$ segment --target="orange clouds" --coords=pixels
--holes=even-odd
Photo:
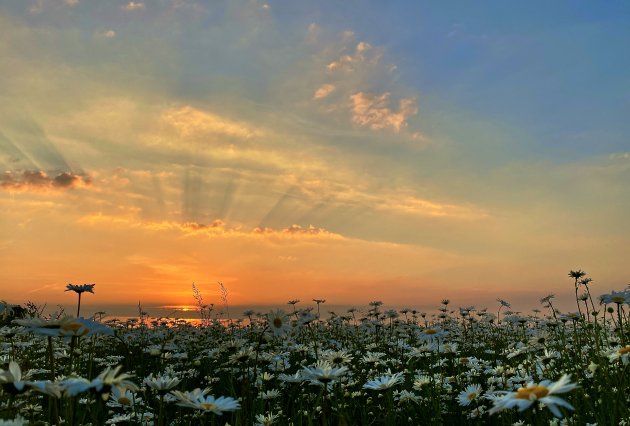
[[[416,97],[401,96],[404,89],[396,81],[394,74],[397,68],[394,64],[383,63],[384,50],[364,41],[355,42],[355,35],[351,32],[344,32],[340,40],[324,43],[321,53],[321,61],[318,65],[323,72],[319,77],[319,84],[312,97],[321,111],[337,114],[341,111],[353,123],[361,127],[375,131],[388,130],[409,141],[425,143],[425,137],[413,128],[409,131],[402,131],[407,128],[409,120],[418,113]],[[313,33],[319,28],[312,25],[309,29],[309,34]],[[383,87],[388,87],[391,91],[381,92]]]
[[[324,98],[328,96],[335,91],[336,87],[334,85],[330,84],[324,84],[318,88],[315,92],[313,98],[315,100],[323,99]]]
[[[104,224],[108,226],[115,225],[120,225],[131,228],[138,228],[153,231],[161,231],[176,230],[180,231],[184,234],[204,234],[208,236],[212,236],[225,235],[235,237],[269,236],[270,237],[311,237],[316,236],[342,240],[342,236],[329,231],[323,228],[319,228],[311,225],[305,227],[295,224],[283,229],[276,229],[269,227],[258,227],[247,229],[240,225],[230,227],[226,227],[226,223],[222,219],[217,219],[208,224],[193,222],[159,221],[145,221],[130,217],[107,215],[100,213],[95,213],[81,217],[78,221],[79,224],[94,226]]]
[[[304,235],[309,236],[320,235],[341,238],[341,236],[337,234],[332,233],[322,228],[318,228],[311,225],[305,228],[296,224],[294,224],[289,227],[281,230],[274,230],[273,228],[265,227],[256,227],[253,231],[254,234],[277,235]]]
[[[91,181],[89,178],[75,174],[71,172],[62,172],[52,177],[45,172],[40,170],[30,171],[26,170],[19,173],[14,173],[10,171],[6,171],[0,177],[0,188],[7,191],[14,192],[36,191],[43,192],[54,190],[62,190],[79,187],[84,187],[90,185]]]
[[[351,55],[347,54],[343,55],[336,60],[331,62],[326,66],[329,73],[340,72],[350,73],[356,71],[358,67],[363,66],[364,63],[375,65],[379,63],[382,53],[379,49],[376,49],[367,42],[359,42],[356,46],[354,54]]]
[[[181,225],[183,229],[190,229],[191,231],[195,231],[202,230],[210,228],[222,228],[225,224],[222,220],[218,219],[214,221],[211,224],[207,225],[195,222],[186,222]]]
[[[375,130],[385,129],[389,128],[398,133],[406,124],[408,118],[416,114],[418,110],[416,100],[411,98],[404,98],[399,101],[398,111],[394,111],[389,107],[391,94],[388,92],[379,95],[372,93],[358,92],[350,96],[353,123]]]

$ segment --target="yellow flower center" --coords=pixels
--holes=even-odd
[[[630,346],[626,346],[624,347],[619,349],[618,351],[619,355],[623,355],[629,353],[630,351]]]
[[[615,303],[621,303],[625,301],[625,297],[623,296],[614,296],[610,299]]]
[[[118,399],[118,403],[120,403],[122,405],[131,405],[131,403],[130,399],[125,396],[123,396]]]
[[[217,409],[218,408],[216,404],[212,403],[205,402],[200,404],[200,408],[201,408],[206,411],[213,411]]]
[[[438,332],[434,329],[427,329],[423,332],[428,335],[433,335],[437,333]]]
[[[544,386],[537,385],[535,386],[530,386],[526,388],[519,388],[517,392],[516,399],[523,399],[527,400],[538,399],[543,398],[549,394],[549,390]],[[534,398],[531,397],[534,396]]]
[[[468,399],[469,400],[471,401],[476,399],[477,395],[477,393],[476,392],[472,392],[467,395]]]
[[[281,318],[277,318],[276,316],[273,321],[273,326],[276,328],[281,328],[283,324],[283,322]]]

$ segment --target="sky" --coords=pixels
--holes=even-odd
[[[208,303],[220,303],[219,281],[228,289],[230,305],[283,304],[292,299],[326,299],[328,303],[365,305],[374,299],[396,306],[436,306],[446,297],[455,305],[495,306],[499,297],[524,310],[539,307],[539,299],[553,292],[566,309],[575,310],[570,270],[583,269],[593,278],[593,294],[623,289],[630,281],[627,264],[630,235],[630,73],[630,5],[626,2],[382,1],[193,1],[0,0],[0,300],[73,305],[76,295],[64,292],[66,284],[96,283],[95,294],[84,298],[88,306],[143,303],[152,306],[193,304],[192,283],[196,284]]]

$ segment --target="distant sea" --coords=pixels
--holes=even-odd
[[[246,319],[244,312],[251,310],[257,313],[266,314],[279,308],[289,314],[293,312],[293,306],[286,304],[276,305],[238,305],[225,307],[215,305],[209,317],[223,319]],[[120,319],[139,318],[138,306],[128,305],[106,305],[92,306],[88,305],[81,308],[81,317],[91,317],[98,313],[104,312],[104,314],[97,314],[97,318],[102,316],[103,320],[116,318]],[[167,318],[191,320],[200,319],[200,313],[195,309],[178,309],[173,307],[142,305],[142,310],[150,318]],[[366,305],[328,305],[324,303],[320,305],[320,314],[323,319],[331,317],[333,312],[337,315],[346,315],[351,308],[357,309],[354,315],[358,318],[362,317],[362,313],[366,313],[370,307]],[[313,313],[317,313],[317,305],[313,303],[309,304],[299,304],[295,305],[296,310],[311,308]],[[427,306],[422,309],[415,307],[408,307],[419,312],[433,313],[437,311],[436,306]],[[401,310],[403,306],[388,306],[384,305],[379,308],[383,312],[388,309]],[[66,312],[71,313],[75,308],[71,306],[65,306]]]
[[[294,308],[292,304],[275,304],[229,305],[227,310],[223,305],[215,304],[210,318],[229,319],[236,320],[247,318],[243,313],[248,310],[264,314],[277,309],[282,310],[287,313],[292,313]],[[103,320],[115,318],[121,319],[138,318],[139,314],[137,305],[131,304],[103,304],[84,302],[81,307],[81,317],[90,317],[99,312],[103,312],[102,316]],[[149,318],[164,318],[194,320],[200,319],[199,313],[194,305],[178,306],[153,303],[140,306]],[[336,315],[346,315],[351,307],[357,309],[355,316],[360,319],[369,309],[370,307],[367,302],[363,304],[332,304],[324,303],[320,305],[320,314],[323,319],[328,319],[333,311]],[[430,315],[437,313],[442,306],[438,300],[428,304],[391,305],[385,304],[380,307],[381,313],[392,308],[399,312],[403,308],[416,309],[419,313],[424,312]],[[541,306],[537,298],[531,297],[527,298],[521,297],[512,309],[523,314],[531,314],[533,308],[538,308],[541,312],[539,316],[549,315],[549,310]],[[570,294],[562,294],[555,300],[554,307],[565,313],[577,311],[575,301]],[[481,305],[481,304],[475,306],[480,309],[486,307],[496,315],[499,304],[492,299]],[[296,310],[311,308],[317,313],[317,306],[314,302],[306,300],[295,305]],[[67,314],[74,315],[77,306],[73,304],[65,304],[61,306]],[[44,310],[44,314],[49,314],[60,309],[60,305],[48,304]],[[458,312],[460,306],[470,306],[453,302],[448,305],[449,311]],[[503,309],[501,313],[505,315],[511,309]]]

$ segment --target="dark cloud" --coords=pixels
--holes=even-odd
[[[196,222],[187,222],[182,224],[182,228],[193,231],[215,228],[221,228],[226,224],[222,220],[218,219],[209,224],[205,224]]]
[[[13,191],[27,191],[32,190],[36,191],[59,190],[63,190],[76,187],[83,187],[90,184],[91,180],[88,177],[75,174],[71,172],[62,172],[52,176],[41,170],[25,170],[20,172],[6,171],[0,176],[0,188],[4,190]]]

